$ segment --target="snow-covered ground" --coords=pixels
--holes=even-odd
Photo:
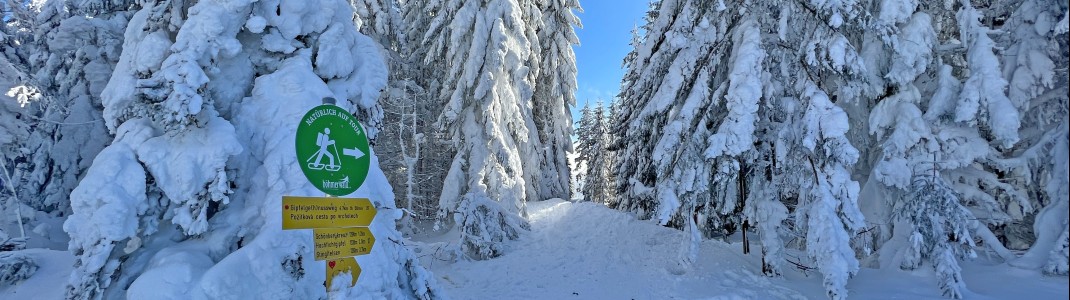
[[[29,278],[13,286],[0,286],[0,299],[38,300],[64,299],[66,290],[65,286],[74,264],[74,256],[68,251],[63,251],[35,248],[20,251],[29,255],[38,265],[37,271]]]
[[[511,245],[511,251],[501,257],[485,261],[462,261],[450,263],[436,258],[434,251],[441,236],[417,238],[427,243],[420,254],[424,264],[432,269],[442,286],[456,299],[826,299],[819,274],[811,271],[808,277],[788,265],[783,279],[761,276],[760,251],[756,244],[749,255],[742,254],[742,244],[710,240],[702,242],[699,260],[687,268],[679,263],[686,242],[684,232],[660,226],[648,221],[639,221],[626,214],[591,203],[573,203],[556,200],[528,204],[532,232]],[[964,262],[964,275],[971,293],[967,293],[967,299],[1067,299],[1070,294],[1067,277],[1048,277],[1034,271],[1026,271],[1002,265],[986,265],[981,261]],[[848,285],[851,299],[943,299],[930,272],[864,269]]]
[[[727,243],[717,240],[707,240],[702,243],[699,259],[689,267],[680,263],[681,249],[685,249],[685,234],[681,231],[663,227],[648,221],[638,221],[629,215],[594,204],[553,200],[528,204],[532,231],[519,240],[511,243],[509,252],[499,258],[483,261],[462,261],[451,263],[441,259],[443,253],[434,250],[446,244],[441,240],[452,240],[448,235],[426,235],[416,237],[422,263],[432,269],[440,284],[455,299],[826,299],[819,274],[811,271],[808,276],[788,266],[783,278],[770,278],[760,275],[760,256],[757,245],[749,255],[743,255],[741,243]],[[963,271],[969,290],[966,299],[1067,299],[1070,291],[1067,277],[1051,277],[1001,264],[992,264],[981,259],[963,263]],[[848,285],[851,299],[943,299],[930,272],[864,269]],[[0,288],[0,299],[62,299],[67,278],[74,260],[67,251],[34,249],[25,251],[34,257],[40,268],[33,277],[17,285]]]

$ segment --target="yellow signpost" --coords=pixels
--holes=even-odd
[[[353,193],[360,187],[366,178],[370,164],[370,148],[362,127],[352,115],[334,105],[335,98],[324,97],[323,104],[307,112],[298,125],[295,141],[295,148],[304,174],[316,188],[330,195],[343,196]],[[370,253],[375,241],[368,227],[376,215],[376,209],[369,199],[360,198],[282,196],[282,229],[313,229],[315,260],[327,260],[326,285],[329,291],[333,277],[347,270],[352,274],[350,286],[354,286],[362,270],[353,257]]]
[[[361,268],[353,257],[347,257],[328,261],[327,260],[326,279],[326,286],[329,291],[333,278],[340,273],[346,271],[350,272],[352,276],[350,286],[354,286],[361,272]]]
[[[314,245],[314,260],[327,260],[326,284],[328,289],[334,277],[344,271],[350,271],[352,275],[351,286],[355,285],[361,270],[353,256],[369,254],[374,244],[375,239],[368,227],[377,213],[376,209],[369,199],[362,198],[315,197],[283,196],[282,229],[313,229]]]
[[[368,254],[370,252],[375,240],[370,231],[367,227],[352,227],[350,228],[318,228],[313,230],[315,250],[315,260],[324,260]]]
[[[302,229],[368,226],[376,215],[376,210],[369,199],[363,198],[310,197],[283,196],[282,225],[283,229]]]

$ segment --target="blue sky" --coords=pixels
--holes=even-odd
[[[622,59],[632,49],[628,44],[631,38],[631,31],[634,26],[642,26],[642,18],[648,8],[648,0],[579,0],[585,12],[577,14],[584,27],[576,30],[581,44],[574,47],[576,55],[578,88],[576,93],[577,105],[573,112],[573,120],[578,122],[580,111],[588,101],[595,102],[600,98],[609,103],[619,91],[621,78],[624,71],[621,67]]]

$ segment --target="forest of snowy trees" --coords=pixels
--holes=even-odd
[[[952,1],[932,2],[905,0],[858,1],[710,1],[664,0],[653,3],[624,63],[626,70],[615,111],[607,116],[600,107],[585,110],[578,129],[579,159],[587,164],[584,197],[712,239],[742,231],[758,233],[765,275],[778,276],[784,267],[788,250],[800,250],[806,257],[794,265],[819,270],[830,299],[847,297],[846,282],[861,267],[914,269],[931,267],[945,296],[961,298],[964,287],[959,261],[984,252],[1017,267],[1067,275],[1067,166],[1068,162],[1067,41],[1067,3],[1041,0]],[[615,190],[601,190],[610,181]]]
[[[568,0],[488,1],[293,0],[255,1],[5,1],[3,84],[9,98],[0,105],[0,145],[3,149],[3,239],[8,251],[34,246],[54,229],[47,226],[59,219],[77,261],[67,287],[67,299],[133,297],[155,293],[165,273],[184,270],[170,290],[207,298],[288,294],[287,298],[314,298],[324,266],[312,262],[309,233],[279,231],[280,196],[314,193],[297,171],[291,140],[298,117],[325,97],[335,98],[364,124],[382,163],[374,162],[368,182],[352,196],[372,198],[381,211],[372,226],[381,249],[360,259],[394,266],[363,271],[361,285],[336,295],[433,298],[441,296],[433,280],[402,242],[400,232],[416,232],[415,220],[439,220],[439,227],[458,228],[462,234],[455,255],[482,260],[503,254],[502,243],[519,237],[527,228],[525,202],[570,196],[570,174],[566,155],[572,151],[571,107],[575,106],[576,72],[574,53],[577,2]],[[3,282],[14,282],[32,275],[36,265],[25,256],[3,255]],[[224,290],[218,280],[250,268],[264,271]]]
[[[332,297],[436,299],[446,296],[406,240],[420,231],[456,232],[448,257],[457,260],[489,260],[509,252],[508,244],[529,232],[527,203],[552,199],[590,201],[686,232],[690,242],[675,253],[685,267],[697,260],[700,241],[741,236],[761,254],[761,273],[776,278],[792,267],[818,271],[829,299],[848,298],[847,282],[862,268],[930,271],[945,297],[962,298],[966,289],[960,262],[983,255],[1019,268],[1066,277],[1070,250],[1070,133],[1068,10],[1066,1],[1046,0],[798,0],[655,0],[633,35],[618,96],[576,107],[579,0],[87,0],[5,1],[0,42],[0,157],[0,287],[33,276],[38,264],[17,250],[38,247],[67,248],[77,259],[65,287],[67,299],[134,299],[147,295],[179,295],[196,298],[323,298],[324,265],[313,261],[310,232],[280,231],[280,198],[284,195],[321,195],[302,177],[292,142],[299,118],[326,97],[333,97],[365,125],[374,153],[367,181],[353,196],[375,200],[379,213],[371,227],[377,243],[357,286],[331,285]]]

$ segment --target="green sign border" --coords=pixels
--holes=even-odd
[[[366,179],[370,163],[370,149],[368,139],[363,127],[353,115],[337,106],[324,104],[313,108],[303,116],[296,130],[295,145],[297,160],[305,176],[313,186],[327,194],[335,196],[346,196],[357,190]],[[364,154],[356,158],[360,154]]]

